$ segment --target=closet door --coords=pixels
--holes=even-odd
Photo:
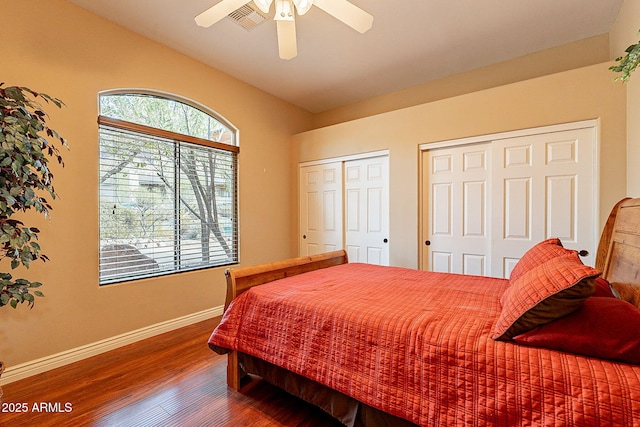
[[[464,141],[454,141],[455,145],[423,151],[422,160],[422,240],[423,244],[421,265],[424,270],[483,275],[508,278],[513,268],[523,254],[536,243],[551,237],[559,237],[565,247],[583,252],[582,262],[593,266],[597,233],[595,152],[597,127],[578,125],[535,129],[530,131],[491,136],[490,142],[464,145]]]
[[[427,247],[423,251],[423,266],[431,271],[480,275],[491,275],[490,252],[491,248],[488,213],[488,201],[490,182],[490,144],[475,144],[430,150],[423,153],[423,178],[424,200],[426,200],[426,211],[428,216],[423,241]]]
[[[299,196],[300,206],[300,238],[299,242],[300,256],[306,256],[336,250],[343,248],[343,207],[342,203],[343,195],[342,162],[337,162],[310,166],[300,167],[300,192]]]
[[[389,265],[389,209],[388,156],[382,156],[345,162],[344,168],[345,174],[344,181],[345,203],[345,246],[350,262],[360,262],[381,265]]]
[[[591,266],[595,261],[596,237],[594,165],[595,128],[578,129],[496,140],[492,144],[494,158],[492,216],[493,225],[492,270],[500,277],[508,277],[520,257],[534,244],[551,237],[559,237],[566,248],[589,252],[581,260]]]

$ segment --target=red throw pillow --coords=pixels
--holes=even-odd
[[[636,307],[640,309],[640,286],[633,284],[624,283],[612,282],[611,287],[616,293],[616,297],[630,303]]]
[[[515,280],[510,280],[511,285],[506,289],[501,298],[502,310],[494,329],[493,338],[497,340],[508,340],[537,326],[548,323],[573,312],[580,308],[584,301],[595,292],[595,278],[601,273],[597,270],[583,264],[575,251],[567,251],[567,254],[552,258],[529,270]]]
[[[598,276],[595,281],[595,293],[592,295],[595,297],[611,297],[615,298],[616,297],[613,293],[611,289],[610,285],[608,281]]]
[[[528,271],[548,260],[557,256],[564,255],[570,251],[564,248],[559,238],[551,238],[540,242],[528,250],[520,259],[514,267],[510,274],[510,281],[516,280]]]
[[[581,308],[574,313],[514,337],[514,341],[518,343],[557,350],[588,356],[625,362],[632,364],[640,364],[640,310],[629,303],[616,298],[591,297],[586,300]]]

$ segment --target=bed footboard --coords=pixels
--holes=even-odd
[[[259,265],[235,269],[227,269],[225,273],[227,284],[227,292],[225,304],[225,312],[233,299],[255,286],[261,285],[276,280],[297,275],[311,271],[347,263],[349,258],[344,250],[340,250],[304,257],[296,258]],[[237,352],[231,351],[228,355],[227,378],[227,385],[237,391],[240,387],[240,380],[245,374],[239,365]]]

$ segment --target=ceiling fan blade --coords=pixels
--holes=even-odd
[[[196,16],[195,20],[197,24],[202,27],[208,27],[223,19],[231,13],[250,2],[252,0],[221,0],[221,1],[205,11]]]
[[[361,33],[365,32],[371,28],[373,21],[373,16],[346,0],[314,0],[313,4],[332,16]]]
[[[277,20],[277,35],[278,39],[279,55],[281,59],[291,59],[297,55],[297,47],[295,23],[295,20]]]

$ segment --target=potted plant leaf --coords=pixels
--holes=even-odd
[[[27,226],[15,216],[32,209],[48,218],[52,206],[47,198],[55,199],[56,193],[52,183],[53,175],[48,166],[51,158],[63,165],[62,158],[56,144],[67,145],[66,141],[54,130],[49,127],[47,121],[49,117],[43,108],[43,103],[60,108],[64,105],[60,100],[24,87],[14,86],[4,87],[4,83],[0,83],[0,126],[2,131],[0,135],[0,260],[4,259],[8,261],[12,270],[22,265],[28,269],[32,261],[49,259],[41,252],[38,240],[39,228]],[[33,308],[35,297],[40,297],[44,294],[37,289],[43,284],[23,278],[14,279],[13,275],[7,272],[0,272],[0,307],[9,306],[15,308],[21,303]],[[0,375],[4,365],[0,360]],[[0,267],[0,271],[8,269]]]
[[[608,68],[614,72],[623,73],[614,79],[614,81],[620,80],[625,83],[630,77],[632,72],[637,68],[640,61],[640,40],[639,42],[631,45],[625,50],[625,55],[616,58],[618,64]],[[638,34],[640,37],[640,30]]]

